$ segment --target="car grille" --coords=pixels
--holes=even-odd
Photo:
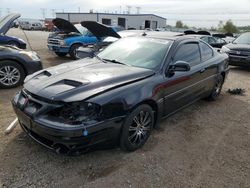
[[[248,51],[244,51],[240,50],[236,51],[238,50],[232,50],[229,52],[229,56],[231,56],[244,57],[242,58],[250,56],[250,52]]]
[[[60,40],[58,39],[49,38],[48,40],[48,44],[56,45],[60,45]]]

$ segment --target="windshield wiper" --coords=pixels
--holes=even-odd
[[[126,65],[128,64],[123,63],[113,59],[114,60],[106,59],[102,59],[105,61],[118,64]]]
[[[108,63],[103,59],[101,58],[97,55],[95,55],[96,58],[104,63]]]

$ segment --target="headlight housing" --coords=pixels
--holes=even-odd
[[[66,44],[64,40],[60,40],[59,43],[61,46],[65,46]]]
[[[220,51],[222,53],[228,53],[230,50],[228,47],[224,46],[223,46]]]
[[[53,118],[53,121],[57,121],[57,122],[69,125],[86,125],[95,123],[99,121],[101,117],[101,106],[97,104],[88,102],[73,102],[75,103],[70,103],[66,104],[62,107],[56,109],[51,112],[49,112],[48,117],[49,119]]]
[[[40,59],[36,52],[32,51],[22,51],[19,53],[27,56],[27,57],[34,61],[40,61]]]

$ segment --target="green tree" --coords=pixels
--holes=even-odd
[[[183,25],[182,21],[178,20],[176,23],[176,28],[183,28],[184,25]]]
[[[223,30],[226,32],[233,33],[237,33],[238,32],[238,28],[233,24],[232,20],[228,20],[223,27]]]

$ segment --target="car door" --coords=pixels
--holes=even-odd
[[[187,105],[191,103],[199,98],[199,89],[200,89],[197,85],[200,79],[200,69],[196,66],[201,63],[201,57],[199,45],[198,41],[193,43],[193,42],[189,42],[181,43],[178,47],[174,54],[170,63],[170,66],[178,61],[182,61],[187,62],[190,66],[190,71],[182,72],[175,72],[173,76],[169,77],[166,77],[166,80],[164,94],[165,95],[164,100],[164,115],[166,116]]]
[[[218,67],[214,51],[210,46],[205,43],[201,41],[200,40],[199,46],[200,44],[201,56],[202,61],[201,63],[198,67],[199,70],[200,68],[200,89],[202,93],[200,94],[204,95],[208,94],[212,89],[214,87],[216,76],[218,71]]]

